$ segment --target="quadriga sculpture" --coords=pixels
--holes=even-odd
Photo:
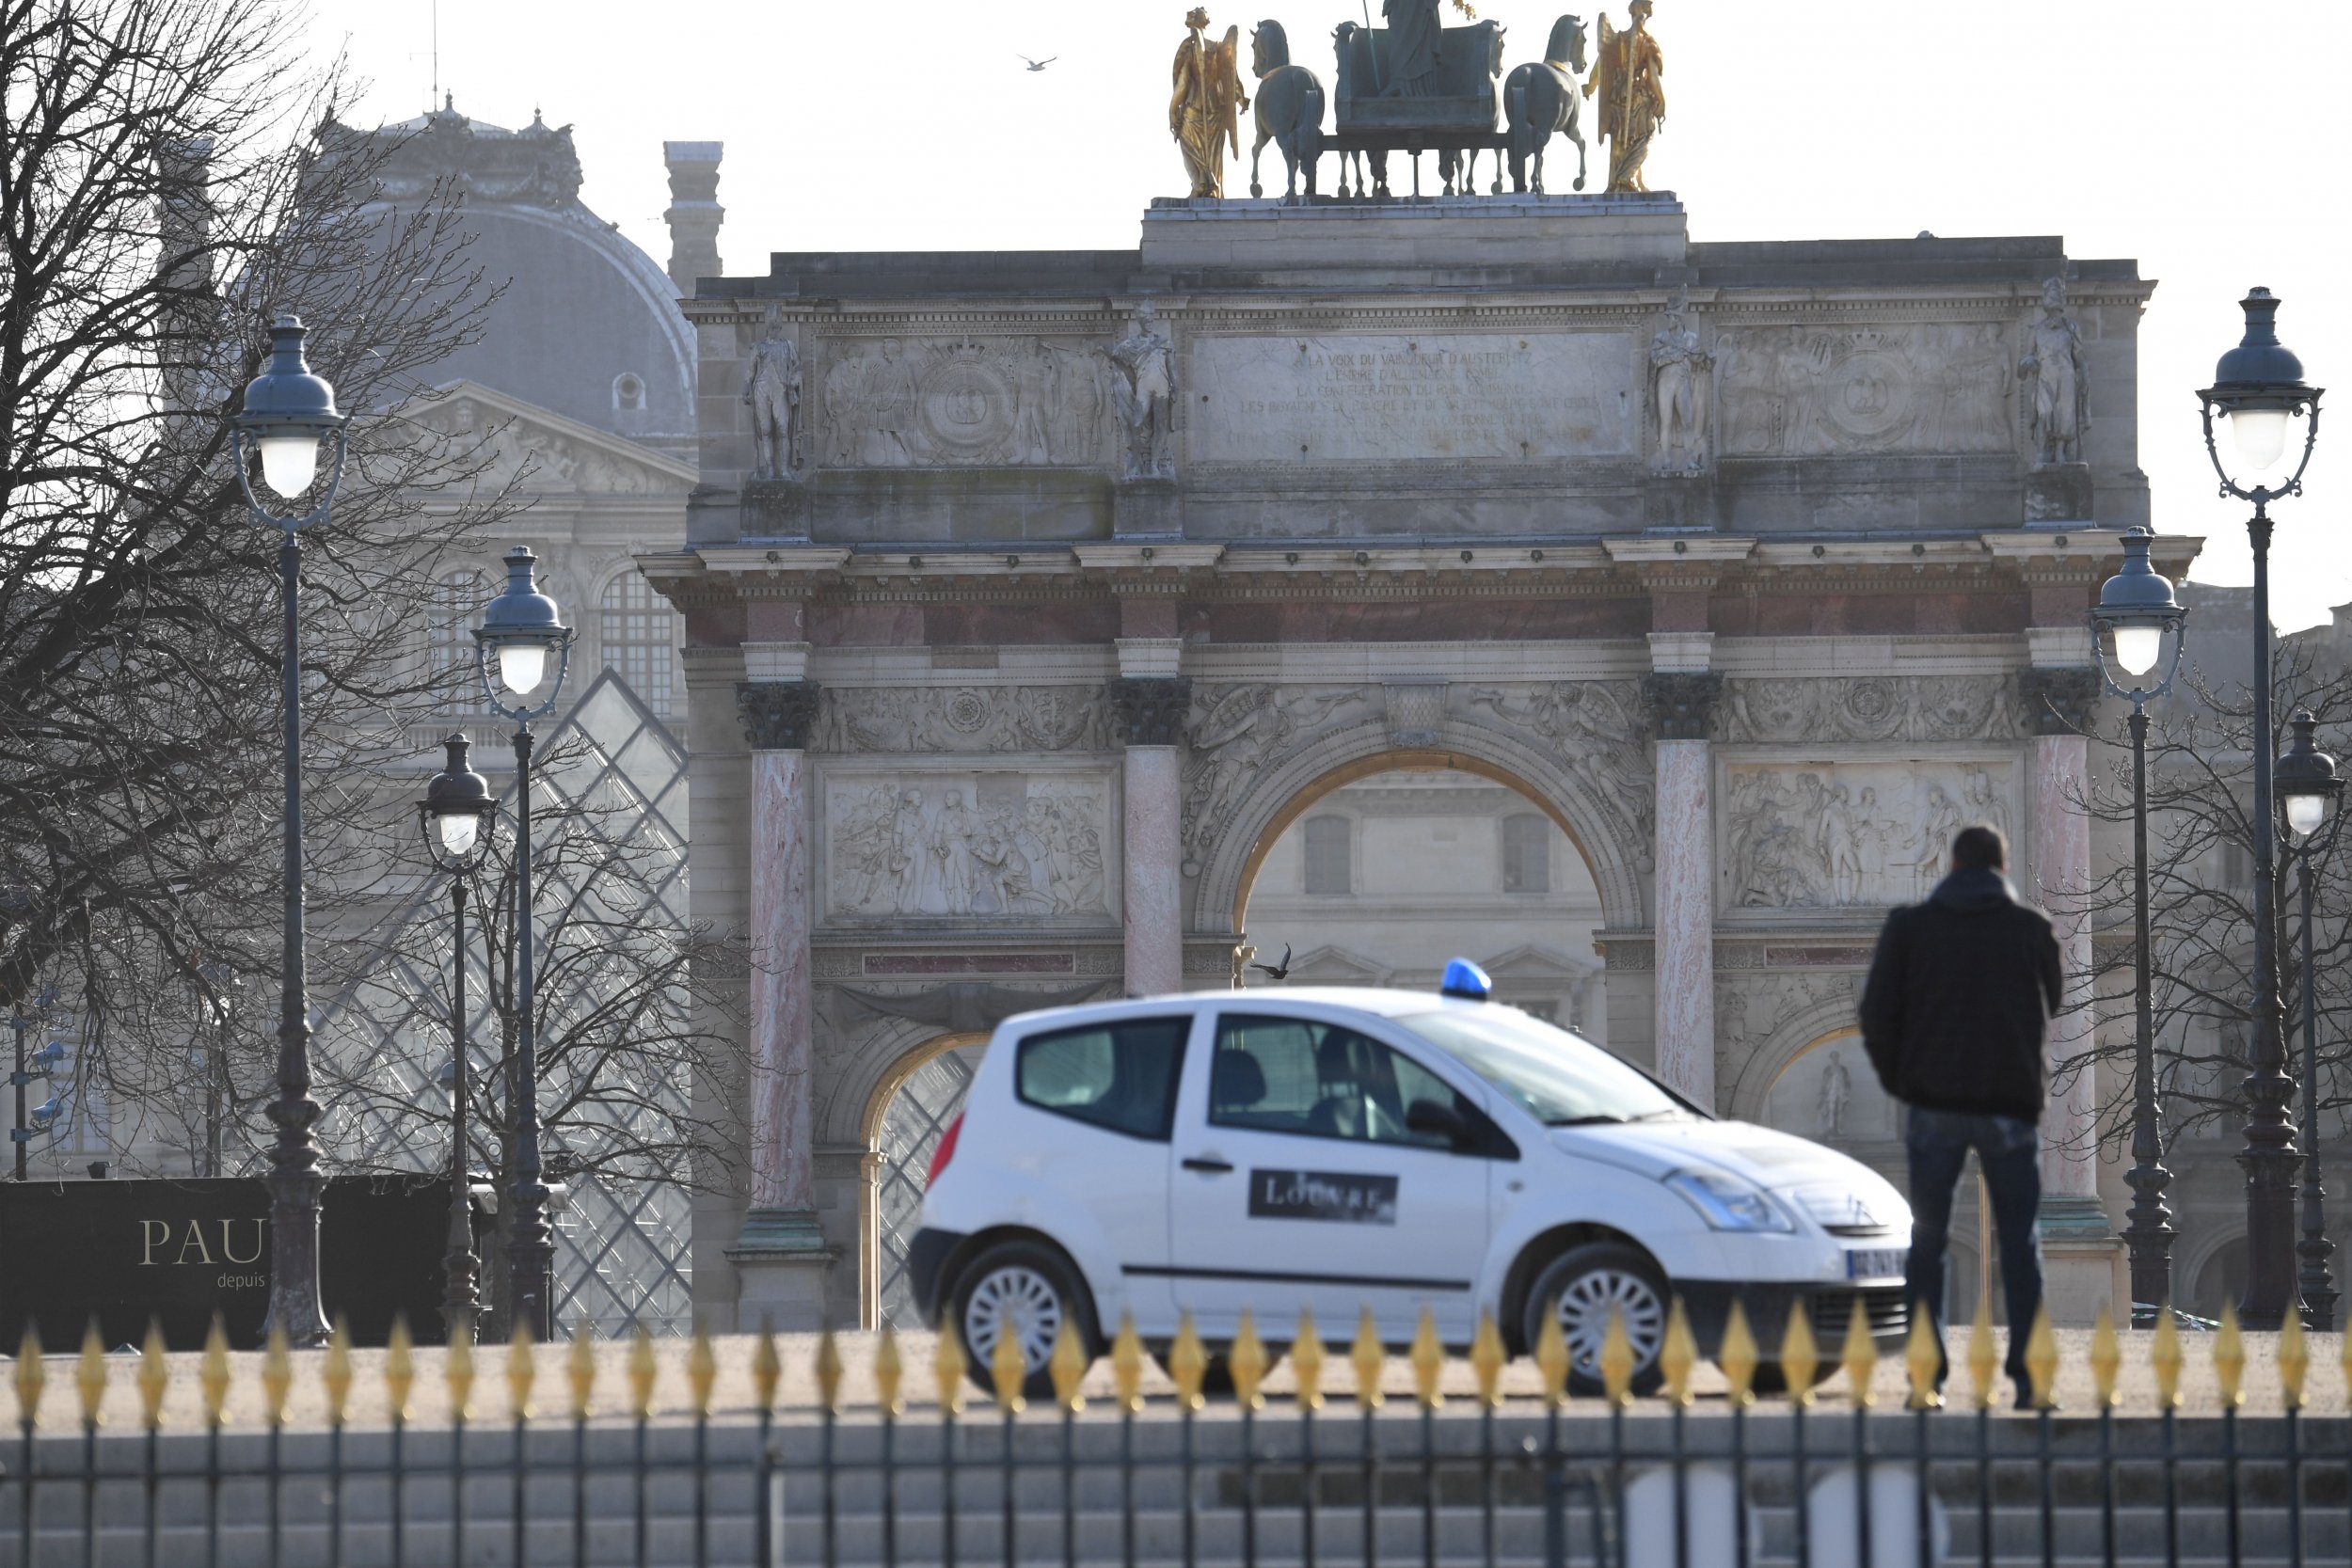
[[[1573,15],[1562,15],[1552,28],[1543,60],[1521,65],[1509,73],[1504,89],[1509,165],[1515,193],[1544,193],[1543,166],[1546,147],[1555,135],[1565,135],[1577,148],[1580,167],[1572,187],[1580,192],[1585,185],[1586,145],[1581,128],[1581,96],[1575,76],[1586,69],[1586,35],[1583,21]],[[1532,185],[1528,165],[1533,160]]]
[[[1252,31],[1253,71],[1261,85],[1255,103],[1256,137],[1252,151],[1251,197],[1263,195],[1259,176],[1259,157],[1269,141],[1277,145],[1286,164],[1286,200],[1296,199],[1299,173],[1304,169],[1306,196],[1316,196],[1316,168],[1322,147],[1326,98],[1322,84],[1311,71],[1290,61],[1286,34],[1279,21],[1263,20]]]

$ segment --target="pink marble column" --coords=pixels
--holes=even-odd
[[[1715,1033],[1712,949],[1714,864],[1708,741],[1702,738],[1661,738],[1656,742],[1657,814],[1655,862],[1656,914],[1656,1068],[1661,1078],[1703,1107],[1715,1105]]]
[[[1183,987],[1183,947],[1180,741],[1190,705],[1190,680],[1176,674],[1120,675],[1106,688],[1116,732],[1125,744],[1123,843],[1124,984],[1129,996],[1171,993]],[[1121,640],[1122,666],[1137,651]]]
[[[2093,960],[2091,932],[2076,900],[2091,879],[2090,823],[2079,805],[2088,782],[2088,739],[2077,734],[2042,734],[2033,740],[2031,786],[2035,839],[2035,887],[2022,891],[2052,915],[2071,998],[2086,995]],[[2049,1046],[2052,1089],[2043,1122],[2043,1186],[2047,1196],[2096,1199],[2094,1130],[2097,1090],[2088,1069],[2063,1084],[2059,1075],[2072,1057],[2091,1048],[2092,1012],[2087,1006],[2062,1015],[2052,1024]]]

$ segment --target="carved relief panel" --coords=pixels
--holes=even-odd
[[[1093,686],[1022,686],[1018,687],[825,688],[814,745],[819,750],[838,753],[865,752],[952,753],[1105,750],[1109,742],[1102,690]]]
[[[1921,898],[1941,879],[1953,833],[1970,822],[1988,821],[2012,837],[2022,818],[2017,762],[2010,757],[1988,756],[1979,759],[1897,759],[1841,762],[1726,761],[1722,769],[1719,870],[1724,912],[1882,907]]]
[[[823,786],[824,911],[833,920],[1007,919],[1036,918],[1095,925],[1117,918],[1119,869],[1114,785],[1108,770],[1053,771],[920,767],[885,773],[862,769],[828,770]]]
[[[823,368],[815,380],[821,464],[834,468],[962,466],[1094,466],[1109,458],[1110,367],[1101,345],[1081,339],[889,340],[835,340],[823,344]]]
[[[1719,332],[1714,347],[1723,400],[1724,455],[1795,457],[1899,450],[1935,452],[2004,451],[2015,448],[2014,366],[2010,326],[1998,323],[1922,323],[1836,329],[1808,326],[1741,326]]]

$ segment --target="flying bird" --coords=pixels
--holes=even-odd
[[[1028,71],[1034,72],[1043,71],[1048,65],[1057,60],[1058,56],[1050,56],[1043,60],[1037,60],[1017,53],[1015,56],[1025,60]]]
[[[1264,973],[1271,979],[1277,982],[1286,980],[1290,971],[1292,948],[1288,942],[1279,965],[1253,961],[1248,967]]]

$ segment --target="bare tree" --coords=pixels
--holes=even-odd
[[[371,207],[385,143],[339,129],[346,84],[310,72],[286,51],[276,0],[0,0],[0,883],[11,892],[0,958],[0,1006],[56,980],[83,1022],[75,1088],[128,1118],[174,1111],[193,1162],[218,1168],[221,1128],[247,1124],[269,1090],[278,914],[279,729],[277,535],[249,522],[227,450],[227,420],[262,360],[267,315],[291,309],[311,325],[310,356],[354,418],[350,464],[331,518],[306,534],[306,777],[317,901],[364,895],[368,871],[342,828],[373,805],[361,781],[395,748],[435,677],[412,654],[437,556],[469,542],[506,501],[421,508],[418,490],[466,484],[480,458],[401,419],[433,362],[478,334],[488,293],[468,264],[454,198]]]

